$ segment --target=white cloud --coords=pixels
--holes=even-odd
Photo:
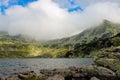
[[[67,10],[65,9],[60,8],[57,4],[50,0],[41,0],[32,3],[27,6],[28,7],[14,6],[6,10],[6,16],[4,16],[0,15],[0,25],[5,27],[4,28],[4,29],[8,31],[10,35],[15,35],[20,34],[29,36],[37,40],[46,39],[53,39],[60,38],[72,35],[80,32],[87,28],[98,25],[99,24],[105,19],[107,19],[114,22],[120,23],[120,9],[117,3],[106,2],[93,4],[86,7],[84,11],[81,13],[74,12],[72,13],[67,12]],[[3,29],[3,27],[1,27],[2,31]]]
[[[7,31],[7,29],[6,29],[8,25],[8,18],[5,17],[7,16],[3,16],[0,12],[0,31]]]
[[[9,1],[10,0],[0,0],[0,6],[3,5],[7,6]]]

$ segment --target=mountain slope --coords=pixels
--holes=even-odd
[[[112,37],[100,40],[89,42],[91,43],[81,45],[79,44],[75,44],[74,49],[73,50],[69,50],[66,54],[65,57],[84,57],[88,55],[92,55],[90,54],[93,53],[95,54],[100,52],[103,53],[106,51],[104,50],[109,50],[109,53],[111,50],[111,54],[113,52],[120,52],[120,33],[118,33],[118,34]],[[98,55],[100,54],[95,55],[99,57]]]
[[[58,47],[54,45],[46,45],[44,42],[43,44],[40,42],[38,42],[29,38],[29,39],[24,38],[24,36],[20,35],[12,36],[10,35],[6,32],[4,32],[0,31],[0,58],[16,58],[31,57],[42,57],[47,58],[60,56],[65,54],[68,50],[67,48],[63,47]]]
[[[103,39],[111,37],[119,33],[120,31],[120,24],[113,23],[109,21],[105,20],[104,19],[103,23],[98,26],[91,28],[86,30],[81,33],[71,37],[61,39],[52,41],[52,43],[59,43],[70,44],[74,44],[78,43],[83,44],[88,43],[94,40],[95,41],[101,39]]]

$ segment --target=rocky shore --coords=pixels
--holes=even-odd
[[[72,67],[64,69],[43,69],[39,71],[39,75],[37,74],[33,71],[28,71],[16,73],[12,76],[1,78],[0,79],[1,80],[120,80],[120,70],[119,70],[116,72],[113,71],[104,67],[94,65],[94,66],[78,67]]]

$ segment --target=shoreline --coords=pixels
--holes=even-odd
[[[93,65],[89,66],[83,67],[75,67],[63,68],[47,69],[43,69],[39,70],[39,74],[35,73],[35,71],[26,71],[22,72],[14,73],[14,75],[6,77],[0,78],[0,80],[120,80],[120,75],[113,71],[104,67]]]

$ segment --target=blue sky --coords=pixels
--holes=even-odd
[[[12,6],[16,5],[20,5],[24,7],[28,5],[27,4],[31,3],[35,1],[38,1],[36,0],[0,0],[1,6],[0,4],[0,9],[3,14],[4,14],[5,10]],[[6,2],[5,3],[5,1],[6,1]]]
[[[37,1],[38,0],[0,0],[0,9],[3,14],[5,14],[5,10],[11,7],[11,6],[18,5],[25,7],[30,3]],[[59,4],[59,6],[61,6],[63,8],[68,8],[68,12],[79,11],[83,11],[83,9],[82,8],[76,0],[66,0],[62,1],[58,0],[52,0],[55,2]]]
[[[69,13],[70,12],[77,11],[83,11],[84,7],[85,7],[90,4],[93,3],[99,2],[103,2],[107,1],[120,3],[120,0],[52,0],[57,3],[58,3],[60,7],[64,8],[68,8]],[[4,14],[5,14],[5,10],[12,6],[17,5],[24,6],[22,7],[28,6],[26,5],[35,1],[38,1],[36,0],[0,0],[0,11]]]

